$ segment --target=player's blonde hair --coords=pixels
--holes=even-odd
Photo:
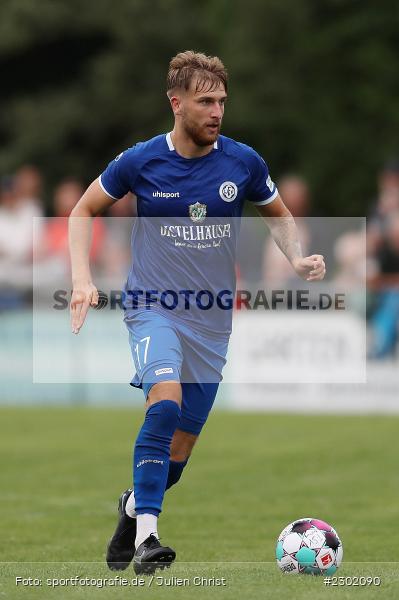
[[[196,91],[211,91],[219,87],[221,82],[227,92],[228,73],[222,61],[217,56],[207,56],[202,53],[198,53],[188,49],[187,51],[178,53],[170,62],[167,77],[167,90],[168,96],[174,90],[181,89],[188,90],[194,77],[196,78]]]

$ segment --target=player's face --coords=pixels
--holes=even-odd
[[[196,91],[195,86],[195,80],[191,85],[190,89],[185,93],[181,101],[180,111],[181,123],[185,131],[197,146],[204,146],[213,145],[219,135],[227,96],[222,82],[219,87],[210,91],[204,90]]]

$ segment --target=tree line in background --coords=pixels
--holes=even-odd
[[[399,6],[395,0],[247,0],[93,0],[86,2],[79,0],[2,0],[0,7],[0,67],[2,72],[0,102],[0,175],[10,173],[22,163],[31,162],[41,168],[50,186],[65,175],[78,176],[88,184],[119,151],[172,127],[172,116],[165,93],[165,79],[169,59],[180,50],[193,49],[219,55],[229,69],[230,83],[223,133],[254,146],[265,158],[275,179],[287,172],[301,172],[310,182],[315,213],[326,215],[365,215],[375,194],[377,172],[386,159],[399,153],[399,95],[398,56]]]

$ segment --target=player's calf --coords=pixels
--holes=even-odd
[[[172,439],[168,476],[166,487],[168,489],[177,483],[179,480],[191,454],[193,447],[197,440],[198,436],[193,434],[176,429]]]
[[[170,460],[178,462],[187,461],[198,438],[198,435],[187,432],[177,428],[173,436],[171,445]]]
[[[136,441],[134,455],[135,510],[137,515],[137,531],[135,545],[137,549],[151,534],[158,538],[157,527],[157,519],[160,512],[168,477],[171,441],[180,419],[180,407],[177,402],[166,399],[151,404],[147,410],[145,420]]]

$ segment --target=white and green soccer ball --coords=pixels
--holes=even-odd
[[[282,572],[292,574],[333,575],[342,562],[343,548],[340,538],[334,528],[322,520],[311,518],[302,518],[291,523],[283,530],[278,538],[276,548],[276,561]]]

